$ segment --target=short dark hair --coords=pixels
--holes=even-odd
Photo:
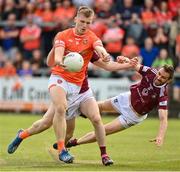
[[[88,18],[89,17],[94,16],[94,11],[90,8],[86,6],[80,6],[77,12],[77,16],[80,16],[78,15],[82,14],[86,17]]]
[[[163,66],[163,68],[165,71],[165,72],[169,73],[170,76],[169,79],[172,80],[174,75],[174,67],[170,65],[166,64]]]

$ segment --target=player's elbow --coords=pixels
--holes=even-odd
[[[54,65],[54,60],[50,60],[48,59],[47,58],[46,63],[48,67],[53,67]]]
[[[48,61],[46,61],[46,65],[49,67],[51,67],[52,64]]]

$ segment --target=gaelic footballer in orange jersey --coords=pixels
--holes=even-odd
[[[67,129],[66,122],[65,118],[68,107],[68,101],[78,97],[81,86],[85,77],[88,65],[93,55],[94,50],[105,63],[109,60],[108,54],[102,45],[101,41],[99,39],[93,32],[89,30],[89,26],[92,22],[94,15],[94,11],[88,7],[84,6],[80,6],[78,10],[75,19],[75,27],[63,31],[58,33],[55,37],[53,49],[54,49],[54,54],[53,58],[49,57],[47,59],[47,66],[54,66],[52,69],[52,74],[49,80],[49,89],[50,95],[55,111],[53,119],[53,126],[55,133],[57,141],[59,156],[59,160],[60,160],[66,163],[73,163],[73,158],[65,148],[65,138]],[[105,165],[111,165],[113,162],[108,156],[106,152],[105,139],[105,130],[100,115],[97,103],[95,99],[90,99],[83,103],[84,109],[84,114],[85,112],[93,125],[97,134],[97,139],[101,154],[102,163]],[[84,60],[84,64],[80,72],[69,72],[65,70],[65,66],[63,63],[63,59],[65,55],[70,52],[75,52],[79,53],[83,56]]]
[[[68,54],[70,52],[76,52],[80,53],[83,57],[84,61],[84,65],[80,72],[73,72],[75,73],[69,72],[60,66],[56,65],[56,66],[52,68],[52,74],[59,75],[67,81],[75,84],[81,86],[83,81],[85,77],[85,72],[91,59],[96,46],[102,46],[102,42],[101,41],[92,31],[88,30],[82,35],[77,35],[75,29],[76,28],[71,28],[64,31],[58,33],[55,38],[54,43],[54,48],[61,47],[65,48],[64,49],[64,55]]]

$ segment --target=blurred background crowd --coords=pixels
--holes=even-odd
[[[138,55],[140,62],[144,65],[158,68],[165,64],[170,64],[175,67],[176,73],[180,75],[180,0],[95,0],[0,0],[0,77],[9,77],[18,76],[22,77],[43,76],[49,76],[49,68],[45,65],[46,57],[52,46],[53,39],[56,33],[60,31],[73,26],[73,19],[76,14],[76,9],[81,5],[87,5],[93,8],[96,14],[95,19],[91,26],[91,30],[95,32],[98,37],[102,40],[106,49],[115,60],[118,55],[123,55],[131,58]],[[102,71],[94,66],[90,66],[89,71],[89,77],[123,77],[127,72],[115,72],[109,73]],[[174,84],[174,99],[180,102],[180,83],[177,79]],[[129,78],[135,81],[139,76],[134,75]]]

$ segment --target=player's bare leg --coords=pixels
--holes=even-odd
[[[108,123],[104,125],[105,131],[106,131],[106,135],[108,135],[119,132],[125,129],[120,123],[119,119],[117,118],[111,122]],[[96,142],[96,138],[95,133],[93,130],[92,132],[90,132],[78,139],[77,140],[76,142],[77,144],[78,145],[90,143]]]
[[[66,145],[69,140],[73,137],[75,126],[75,116],[74,118],[66,121],[67,127],[66,133],[65,144]]]
[[[56,86],[55,86],[51,88],[50,91],[51,98],[55,109],[55,112],[53,120],[53,126],[56,136],[58,145],[59,159],[64,162],[67,163],[72,163],[73,161],[73,157],[66,151],[65,146],[66,127],[66,122],[65,115],[67,107],[66,94],[63,88]]]
[[[51,103],[47,111],[43,117],[39,120],[34,122],[31,127],[27,128],[29,129],[22,130],[22,129],[18,131],[18,133],[14,140],[12,141],[8,147],[8,153],[12,154],[13,153],[14,153],[20,144],[24,139],[29,137],[30,136],[40,133],[44,131],[53,125],[52,124],[52,123],[54,115],[54,108],[52,103]]]
[[[96,139],[97,141],[101,152],[102,162],[104,165],[108,165],[113,164],[113,162],[108,156],[106,152],[105,139],[105,131],[102,120],[100,115],[99,110],[97,103],[95,99],[90,99],[86,101],[82,103],[81,102],[80,109],[81,107],[81,112],[87,116],[89,118],[93,125],[95,130]]]
[[[75,116],[73,119],[69,120],[66,121],[67,125],[66,135],[65,144],[70,140],[68,139],[71,139],[73,135],[75,127]],[[57,143],[54,143],[53,146],[54,147],[49,149],[49,153],[54,160],[58,162],[59,162],[59,157],[57,149]]]
[[[90,132],[78,139],[74,139],[69,141],[67,145],[69,147],[70,147],[83,144],[91,143],[96,141],[96,139],[95,132],[93,131],[91,132]],[[121,124],[119,120],[119,118],[117,118],[111,122],[108,123],[104,125],[105,130],[106,134],[107,135],[108,135],[121,131],[125,129]],[[98,107],[99,105],[100,112],[108,112],[117,113],[117,112],[112,105],[110,100],[108,100],[104,101],[98,102]]]
[[[54,108],[52,103],[51,103],[47,111],[43,117],[43,118],[33,123],[31,127],[28,128],[27,131],[28,132],[30,136],[36,134],[40,133],[46,130],[52,126],[53,119],[54,115]]]

